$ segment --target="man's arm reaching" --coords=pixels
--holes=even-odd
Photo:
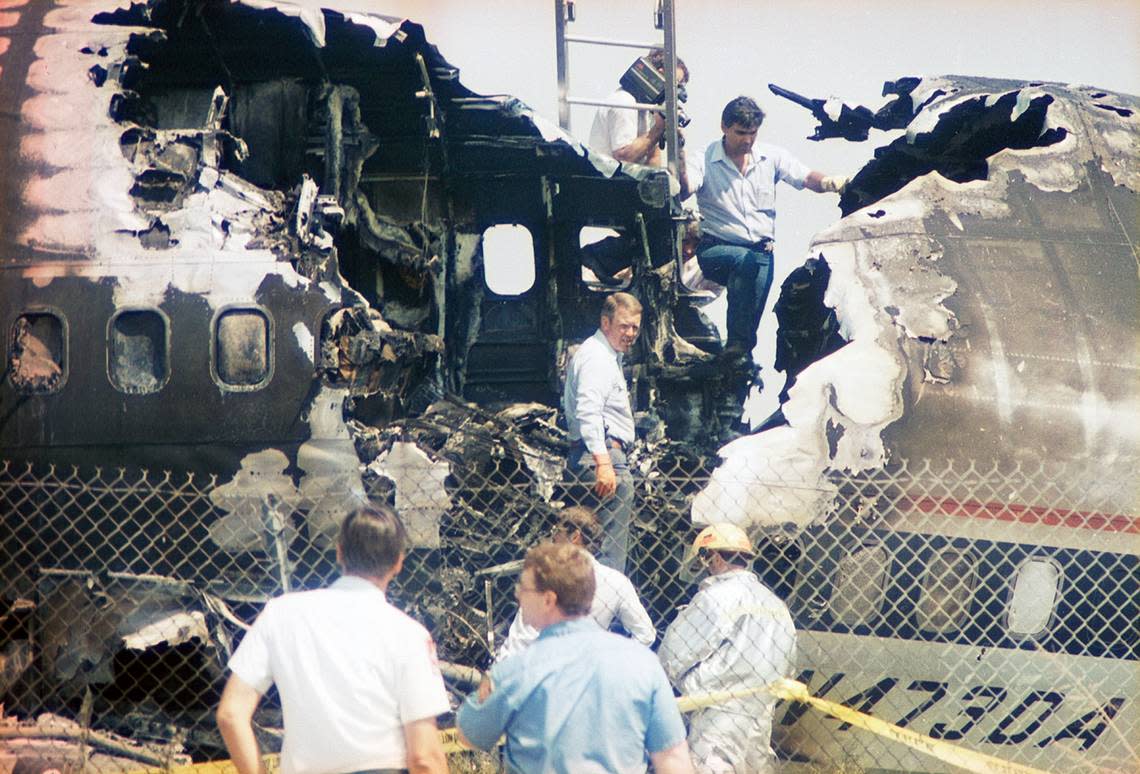
[[[849,181],[848,177],[838,176],[828,176],[818,171],[813,170],[808,174],[804,180],[804,186],[810,190],[820,193],[835,193],[842,194],[844,189]]]

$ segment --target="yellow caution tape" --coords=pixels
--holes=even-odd
[[[967,771],[977,774],[1049,774],[1039,769],[1010,762],[926,736],[853,709],[841,704],[813,696],[804,683],[787,679],[780,679],[770,685],[737,690],[715,692],[694,696],[679,697],[678,704],[683,713],[766,692],[785,700],[802,702],[847,723],[900,743]]]
[[[445,753],[449,755],[455,753],[472,750],[472,749],[459,741],[459,731],[457,727],[440,729],[439,733],[441,742]]]
[[[219,760],[181,766],[175,766],[168,768],[151,768],[136,770],[129,774],[237,774],[237,767],[229,760]],[[262,757],[263,770],[268,774],[279,774],[279,754],[269,754]]]
[[[781,679],[769,685],[680,697],[676,701],[681,712],[686,713],[763,693],[769,693],[778,698],[805,703],[824,713],[855,726],[900,743],[974,774],[1050,774],[1042,770],[1010,762],[926,736],[834,702],[813,696],[804,683],[787,679]],[[230,761],[224,760],[164,769],[153,768],[134,772],[134,774],[236,774],[236,769]],[[458,728],[440,729],[440,737],[445,753],[452,754],[470,749],[459,741]],[[263,764],[267,774],[277,774],[279,767],[279,755],[263,756]]]

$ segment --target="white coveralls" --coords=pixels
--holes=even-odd
[[[670,680],[685,696],[760,686],[791,673],[795,656],[795,628],[786,605],[749,570],[740,569],[705,578],[690,605],[681,610],[666,632],[657,653]],[[690,715],[689,743],[695,770],[701,774],[763,774],[773,771],[775,762],[770,743],[775,697],[765,692],[699,710]]]

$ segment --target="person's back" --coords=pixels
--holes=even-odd
[[[385,506],[365,506],[352,511],[342,523],[336,555],[344,575],[327,589],[288,594],[268,602],[229,660],[230,673],[217,710],[217,723],[238,774],[259,774],[264,768],[252,718],[268,688],[276,684],[284,713],[284,738],[281,757],[282,774],[334,774],[372,770],[405,770],[421,774],[440,774],[448,768],[435,720],[450,708],[431,637],[425,628],[389,604],[384,593],[402,566],[407,535],[394,510]]]
[[[636,110],[608,106],[597,109],[592,123],[588,143],[590,148],[607,156],[614,157],[615,151],[627,145],[645,130],[644,121]],[[636,102],[632,95],[622,89],[618,89],[606,96],[606,101],[634,106]]]
[[[749,570],[735,570],[703,581],[700,590],[669,632],[669,651],[676,642],[704,642],[718,649],[701,660],[703,664],[683,671],[679,686],[685,694],[747,687],[752,684],[763,684],[787,675],[794,659],[795,629],[786,605]],[[673,672],[677,667],[667,662],[667,672]]]
[[[430,637],[425,628],[389,604],[378,587],[359,577],[340,578],[329,588],[284,595],[269,602],[240,654],[230,665],[238,674],[258,674],[267,666],[280,693],[286,731],[282,749],[282,770],[296,772],[403,768],[406,754],[402,717],[419,717],[438,713],[438,693],[412,690],[421,679],[438,680],[438,673],[424,675],[416,666],[431,662],[423,654],[433,655]],[[268,689],[268,682],[253,685],[263,692]]]

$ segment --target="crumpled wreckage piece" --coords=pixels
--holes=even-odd
[[[100,576],[82,571],[45,569],[39,582],[37,607],[40,611],[40,635],[45,669],[57,680],[74,683],[76,688],[89,682],[110,683],[114,678],[110,663],[118,647],[145,650],[160,644],[175,646],[197,640],[201,644],[211,643],[211,635],[202,612],[198,611],[199,595],[187,583],[157,577],[110,573]],[[86,623],[82,628],[74,625],[79,619]]]
[[[95,731],[67,717],[44,712],[31,723],[0,714],[0,763],[6,771],[66,772],[75,770],[79,761],[81,770],[99,774],[140,769],[146,767],[191,766],[191,756],[185,753],[181,745],[142,744],[115,734]]]
[[[413,545],[432,548],[439,548],[439,521],[452,503],[444,482],[450,474],[450,465],[445,461],[433,461],[413,443],[395,442],[390,449],[380,454],[368,467],[370,471],[391,481],[395,491],[395,508],[400,515]]]
[[[417,383],[427,369],[428,359],[441,355],[444,344],[439,336],[399,330],[391,327],[376,310],[365,307],[348,307],[339,310],[329,317],[322,329],[322,350],[326,374],[333,385],[347,387],[352,395],[363,396],[379,394],[385,398],[396,400],[408,394],[410,386]]]

